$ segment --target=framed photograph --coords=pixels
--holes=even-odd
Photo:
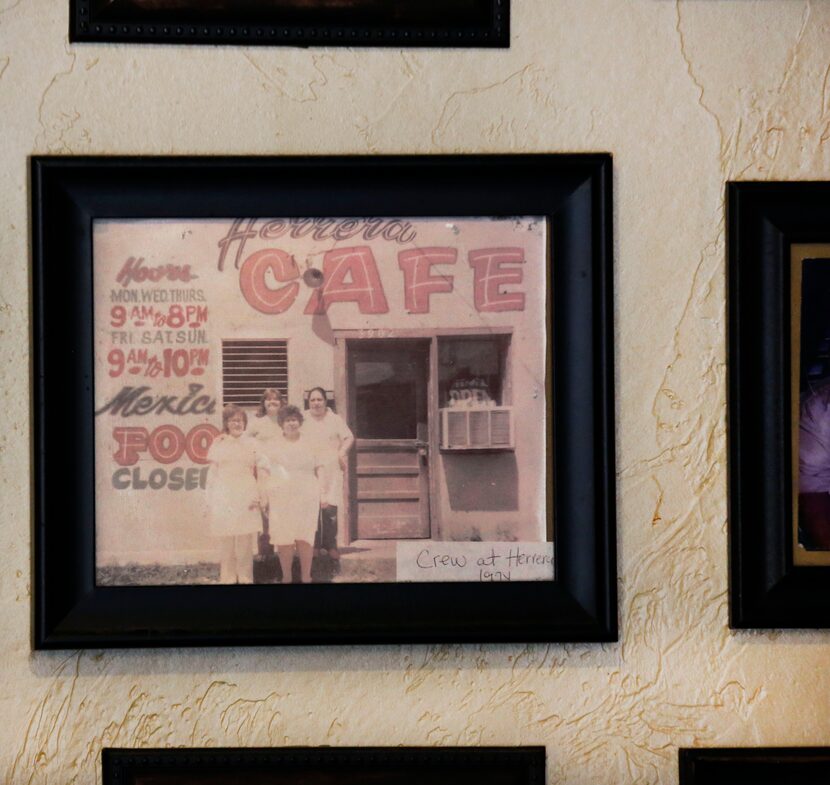
[[[683,749],[679,750],[680,776],[680,785],[826,785],[830,780],[830,747],[800,748],[737,748]]]
[[[730,603],[733,628],[785,627],[830,628],[830,317],[830,182],[750,183],[728,184],[729,432]]]
[[[616,640],[611,255],[611,159],[608,155],[286,158],[36,158],[32,160],[35,410],[36,647],[479,641]]]
[[[509,47],[510,0],[70,0],[70,41],[169,44],[224,44],[277,46],[420,47]]]
[[[545,785],[545,747],[418,748],[406,747],[384,748],[326,748],[153,749],[103,749],[102,754],[103,785],[422,785],[426,782],[436,785]]]

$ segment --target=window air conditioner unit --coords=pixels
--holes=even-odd
[[[441,450],[489,450],[514,448],[514,428],[512,407],[497,407],[477,408],[454,407],[440,409],[441,419]]]

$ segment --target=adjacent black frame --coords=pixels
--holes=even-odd
[[[322,748],[296,747],[292,748],[123,749],[103,748],[102,753],[102,785],[140,785],[151,782],[155,785],[257,785],[284,785],[300,782],[310,785],[362,785],[366,783],[404,785],[422,785],[427,782],[437,785],[545,785],[545,747],[539,747],[366,747]]]
[[[33,269],[34,510],[34,647],[40,649],[121,647],[423,642],[617,641],[614,434],[611,156],[607,154],[395,157],[181,158],[34,157],[31,162]],[[340,584],[224,586],[98,587],[94,580],[94,456],[92,322],[92,219],[97,218],[231,217],[236,216],[486,216],[537,215],[548,217],[552,284],[552,371],[554,447],[547,473],[553,482],[555,581],[491,584]]]
[[[830,747],[783,747],[779,748],[733,748],[679,749],[680,785],[823,785],[830,781]]]
[[[247,0],[224,3],[214,1],[193,2],[191,7],[149,8],[128,0],[70,0],[69,40],[73,42],[93,42],[267,46],[430,47],[510,47],[510,0],[410,0],[376,1],[374,6],[330,8],[291,7],[289,2]]]
[[[733,182],[727,184],[728,349],[730,624],[733,628],[830,628],[830,566],[794,566],[792,535],[791,363],[790,348],[790,248],[793,243],[830,243],[830,182]]]

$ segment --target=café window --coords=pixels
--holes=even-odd
[[[514,445],[514,424],[509,391],[508,366],[509,335],[483,336],[443,337],[438,339],[439,393],[439,404],[441,416],[441,449],[446,450],[487,450],[512,449]]]
[[[510,402],[505,400],[507,353],[510,335],[491,336],[439,337],[438,342],[439,370],[439,407],[444,408],[486,408],[506,405]]]

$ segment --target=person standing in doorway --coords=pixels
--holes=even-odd
[[[328,407],[326,391],[321,387],[315,387],[310,390],[308,398],[308,416],[303,425],[303,434],[316,445],[325,469],[328,482],[321,499],[321,525],[314,543],[321,556],[328,556],[334,560],[340,559],[337,543],[338,519],[338,509],[342,509],[343,503],[344,473],[348,465],[348,454],[355,441],[354,435],[344,420]]]

